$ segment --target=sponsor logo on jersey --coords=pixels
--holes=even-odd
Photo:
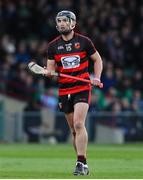
[[[79,67],[80,63],[80,56],[79,55],[76,55],[72,56],[66,56],[61,58],[61,61],[64,69],[69,69]]]
[[[64,49],[64,46],[60,45],[62,46],[58,46],[58,50],[60,50]]]

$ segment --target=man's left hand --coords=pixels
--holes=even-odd
[[[98,87],[102,88],[103,86],[103,85],[100,80],[101,79],[96,78],[92,78],[94,79],[91,79],[91,84]]]

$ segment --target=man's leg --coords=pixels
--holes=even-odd
[[[66,114],[65,115],[66,119],[70,128],[72,136],[72,140],[73,144],[76,154],[77,154],[77,150],[75,142],[75,139],[76,135],[73,123],[73,112],[70,113]]]
[[[75,103],[74,110],[74,127],[76,134],[76,142],[75,140],[76,144],[77,150],[78,155],[82,155],[86,157],[87,144],[88,140],[87,132],[85,126],[85,121],[89,106],[87,103],[77,103],[76,105]]]
[[[77,150],[77,161],[82,164],[77,164],[76,171],[75,169],[74,175],[87,175],[88,173],[88,168],[86,164],[86,153],[87,149],[88,137],[87,132],[85,126],[85,122],[89,106],[87,103],[85,103],[79,102],[74,105],[74,116],[73,120],[74,124],[74,127],[76,134],[75,142]],[[84,164],[85,166],[82,165]],[[85,172],[84,170],[85,167]]]

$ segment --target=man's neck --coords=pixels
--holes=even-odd
[[[67,35],[62,35],[62,37],[64,41],[68,41],[72,39],[74,35],[74,31],[72,31]]]

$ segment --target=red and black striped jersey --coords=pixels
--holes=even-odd
[[[89,79],[88,67],[89,61],[89,57],[96,52],[95,46],[93,44],[91,40],[87,37],[77,33],[74,33],[74,35],[72,39],[68,41],[64,41],[62,37],[63,36],[59,36],[49,43],[48,50],[48,59],[51,60],[55,60],[57,66],[57,70],[58,72],[70,75],[75,76],[86,79]],[[59,77],[58,81],[59,85],[59,95],[73,94],[74,93],[86,90],[90,90],[91,89],[91,85],[87,83],[63,77]]]

